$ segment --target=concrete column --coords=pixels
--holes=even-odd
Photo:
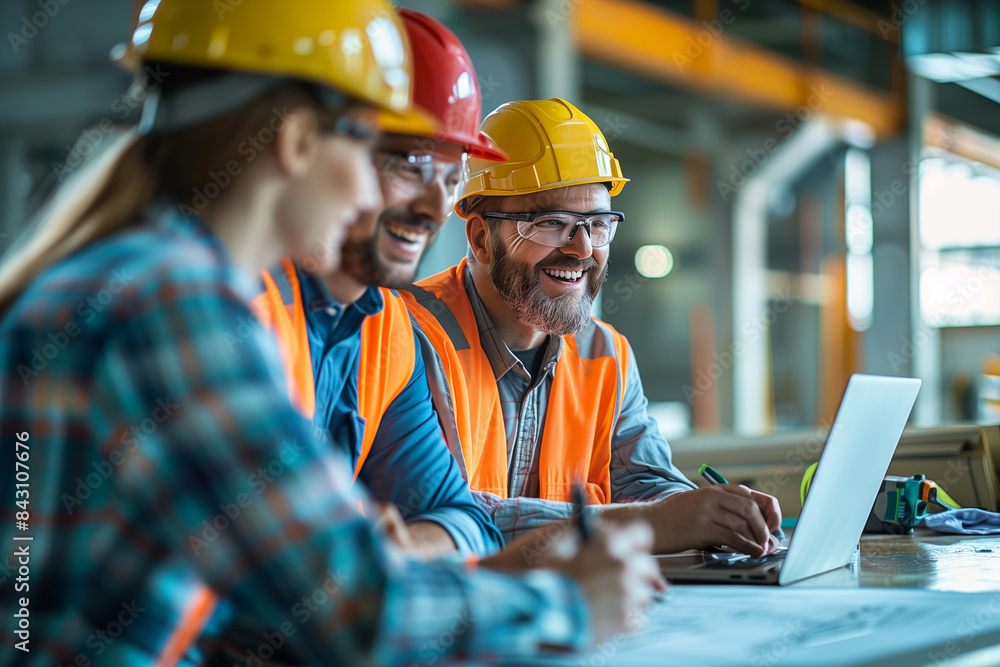
[[[536,70],[538,99],[561,97],[578,106],[582,103],[582,95],[579,70],[579,57],[575,46],[572,27],[573,14],[576,10],[576,3],[565,0],[537,0],[531,10],[531,16],[536,32]]]
[[[909,255],[911,304],[909,342],[905,349],[912,358],[912,374],[924,381],[914,408],[912,421],[919,426],[939,425],[942,412],[941,347],[940,330],[924,323],[920,309],[920,264],[919,219],[919,161],[923,145],[923,122],[928,113],[935,107],[935,83],[911,73],[908,84],[908,115],[909,119],[908,148],[911,167],[908,177],[909,187]]]
[[[733,208],[733,350],[734,429],[737,433],[750,435],[766,432],[772,428],[768,412],[768,401],[773,392],[770,380],[769,347],[769,326],[776,313],[769,308],[767,285],[767,195],[775,186],[792,181],[843,140],[840,130],[822,117],[807,122],[796,132],[785,139],[756,172],[747,177],[744,185],[736,192]]]
[[[912,186],[910,173],[918,164],[910,159],[910,146],[905,138],[890,143],[878,145],[869,152],[871,160],[874,279],[874,302],[872,323],[865,336],[863,367],[866,372],[883,375],[908,376],[913,374],[913,353],[907,342],[911,340],[911,322],[913,315],[913,305],[911,301],[911,280],[915,265],[911,260],[911,211],[910,194]]]

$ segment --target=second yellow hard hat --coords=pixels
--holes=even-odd
[[[512,196],[589,183],[608,183],[611,197],[619,194],[628,179],[623,176],[619,162],[613,155],[601,130],[587,115],[565,100],[554,98],[549,100],[509,102],[499,107],[484,120],[480,128],[499,148],[510,156],[509,161],[500,163],[478,158],[469,158],[455,210],[463,216],[462,202],[478,196]]]

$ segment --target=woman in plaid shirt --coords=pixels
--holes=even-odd
[[[246,639],[243,664],[256,665],[272,659],[307,664],[406,664],[452,656],[478,659],[535,652],[545,646],[578,648],[625,628],[627,615],[649,600],[661,581],[648,553],[652,535],[645,525],[609,532],[579,550],[565,530],[537,538],[566,548],[519,551],[554,569],[507,574],[448,561],[420,562],[403,558],[357,509],[363,493],[353,487],[347,463],[318,442],[287,399],[274,345],[247,309],[259,286],[252,277],[290,251],[313,246],[334,250],[347,223],[380,201],[370,161],[376,108],[407,112],[408,63],[396,16],[383,0],[332,3],[319,0],[246,0],[227,13],[202,0],[164,0],[144,6],[130,45],[118,54],[160,82],[147,101],[140,127],[123,134],[58,192],[33,239],[9,258],[0,275],[0,433],[15,456],[14,437],[25,441],[30,482],[24,494],[6,461],[2,479],[4,564],[14,569],[4,584],[2,665],[134,666],[201,663],[191,645],[211,607],[250,620],[260,633]],[[525,570],[516,552],[498,555],[492,565]],[[315,45],[294,35],[317,35],[319,59],[307,60]],[[15,523],[15,498],[23,501],[28,521]],[[19,564],[27,563],[29,576],[13,580]],[[6,609],[29,610],[24,623]]]

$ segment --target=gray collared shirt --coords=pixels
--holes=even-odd
[[[501,338],[482,302],[467,269],[464,277],[467,294],[477,321],[481,344],[496,377],[506,432],[508,460],[508,499],[500,498],[494,494],[474,492],[477,501],[488,510],[506,539],[515,539],[521,534],[553,521],[570,517],[572,508],[569,503],[539,499],[539,455],[549,397],[556,366],[564,344],[562,336],[549,336],[538,376],[532,380],[529,372]],[[647,401],[631,347],[622,406],[614,428],[610,466],[611,502],[618,503],[645,501],[696,488],[672,463],[670,447],[647,412]],[[432,392],[452,453],[461,459],[450,396],[440,361],[431,345],[423,344]],[[466,465],[459,460],[464,475]]]

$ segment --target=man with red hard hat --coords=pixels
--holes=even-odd
[[[340,249],[341,267],[330,260],[338,248],[321,248],[310,256],[289,258],[263,275],[268,290],[256,299],[258,315],[278,335],[293,402],[332,441],[348,447],[357,480],[363,482],[379,502],[390,533],[408,550],[427,557],[452,551],[481,556],[502,547],[502,537],[485,511],[475,503],[455,458],[449,452],[433,406],[420,346],[405,306],[393,288],[411,284],[422,255],[451,213],[465,155],[494,160],[507,159],[480,130],[481,102],[476,74],[469,55],[452,31],[426,15],[404,9],[399,11],[415,55],[414,102],[441,124],[432,135],[397,118],[382,118],[383,134],[372,159],[378,173],[385,207],[356,221]]]

